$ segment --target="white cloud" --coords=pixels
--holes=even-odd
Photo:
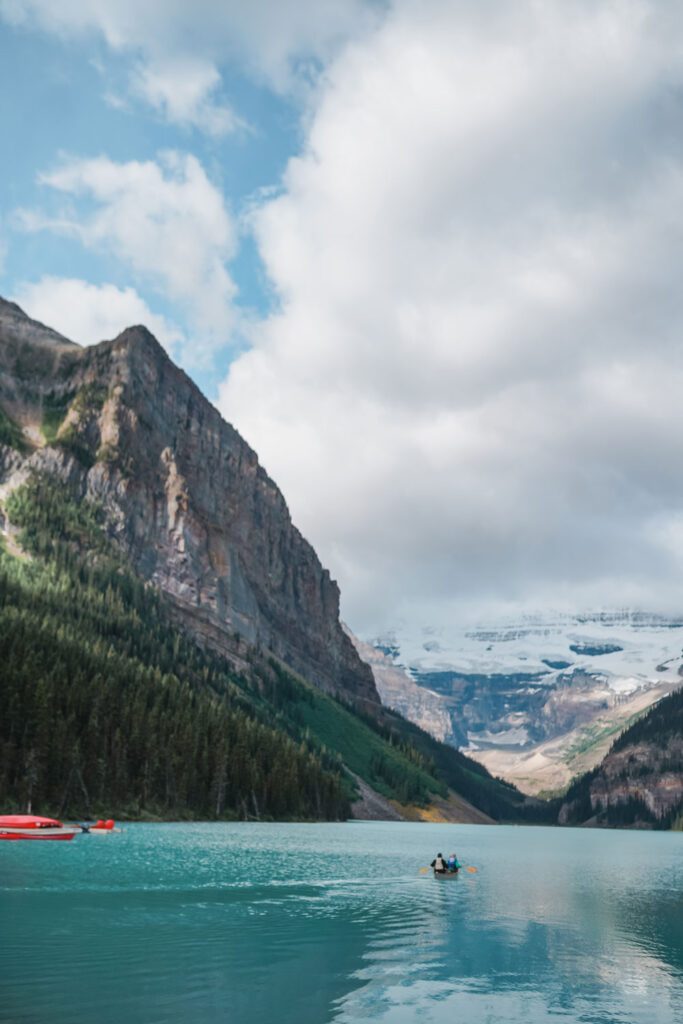
[[[185,353],[187,360],[200,364],[218,347],[225,345],[236,322],[232,304],[236,289],[225,265],[236,249],[236,230],[221,193],[208,179],[198,160],[193,156],[166,151],[156,161],[117,163],[106,157],[65,160],[61,166],[41,176],[41,183],[69,197],[71,204],[60,215],[47,217],[34,211],[20,211],[16,222],[29,231],[48,230],[76,238],[88,249],[114,253],[135,277],[150,283],[170,301],[181,305],[188,313],[193,332],[193,351]]]
[[[141,97],[160,113],[165,115],[168,121],[187,126],[193,125],[211,135],[219,136],[247,126],[225,103],[217,102],[213,97],[219,87],[221,79],[218,70],[210,64],[194,59],[176,59],[138,64],[131,77],[132,92]]]
[[[135,59],[130,90],[176,123],[193,125],[212,134],[220,134],[243,126],[219,91],[221,66],[239,67],[279,90],[291,90],[307,80],[351,34],[360,32],[373,16],[373,0],[292,0],[275,3],[270,0],[205,0],[199,7],[182,0],[119,0],[59,0],[0,0],[0,16],[14,25],[40,28],[67,37],[95,34],[103,38],[111,50]]]
[[[673,2],[502,3],[397,2],[380,26],[346,48],[328,70],[301,156],[289,162],[283,195],[265,203],[253,218],[262,256],[282,307],[253,334],[253,348],[234,364],[221,392],[221,410],[246,435],[286,494],[295,518],[341,581],[345,613],[355,629],[376,629],[409,608],[416,615],[495,602],[679,603],[682,597],[678,543],[683,476],[677,469],[683,438],[683,360],[678,329],[683,310],[679,276],[683,246],[678,224],[683,203],[683,148],[678,130],[683,82],[679,55],[683,10]]]
[[[111,284],[97,286],[79,279],[44,276],[37,282],[21,282],[14,290],[15,298],[31,317],[49,325],[66,337],[82,345],[88,345],[115,337],[127,327],[138,324],[145,325],[171,354],[180,349],[184,341],[181,331],[164,317],[153,312],[133,288],[120,289]]]

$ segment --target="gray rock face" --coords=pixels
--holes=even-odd
[[[371,671],[359,658],[339,622],[339,590],[311,547],[292,524],[284,498],[258,462],[256,454],[170,359],[145,327],[132,327],[113,340],[83,350],[25,317],[12,303],[0,305],[0,405],[24,431],[27,447],[19,457],[16,450],[0,447],[0,489],[15,486],[30,468],[55,473],[105,509],[107,529],[140,574],[170,595],[180,622],[202,642],[220,650],[239,665],[244,664],[251,646],[269,651],[320,688],[355,702],[379,703]]]

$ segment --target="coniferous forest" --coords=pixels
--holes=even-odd
[[[105,539],[93,505],[76,503],[53,481],[35,480],[7,499],[8,518],[21,528],[18,541],[31,560],[3,554],[0,559],[0,656],[4,681],[0,693],[0,741],[2,745],[0,800],[60,812],[154,813],[202,816],[338,817],[347,814],[348,800],[341,783],[340,766],[310,743],[298,741],[257,716],[227,664],[205,654],[170,626],[162,595],[133,576]]]

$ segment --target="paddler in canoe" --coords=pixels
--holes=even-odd
[[[447,862],[441,853],[438,853],[436,857],[430,864],[434,871],[434,874],[440,876],[457,874],[461,866],[458,861],[455,853],[451,853]]]

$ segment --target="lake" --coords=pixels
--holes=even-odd
[[[683,1022],[683,834],[514,827],[361,822],[333,824],[133,824],[118,836],[77,835],[72,842],[0,842],[0,1020],[16,1022],[144,1022],[227,1021],[241,1024],[315,1024],[373,1021],[383,1024],[509,1022]],[[418,873],[438,852],[451,853],[478,870],[444,882]]]

